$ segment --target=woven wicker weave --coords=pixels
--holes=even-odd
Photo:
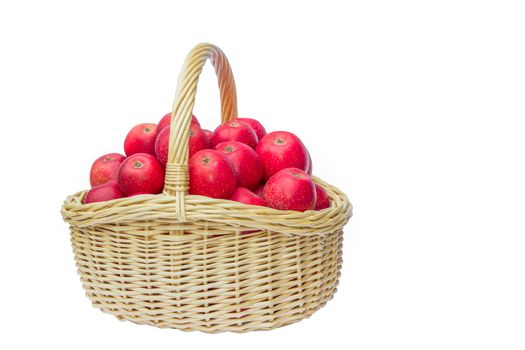
[[[172,115],[169,157],[166,173],[164,194],[141,195],[99,203],[81,204],[86,191],[69,196],[62,207],[63,218],[70,224],[72,246],[83,285],[94,306],[119,318],[143,324],[206,332],[268,330],[298,321],[312,314],[326,303],[335,293],[342,262],[342,229],[351,216],[352,206],[341,191],[319,179],[313,179],[324,186],[331,199],[331,206],[321,211],[283,211],[188,194],[188,149],[189,129],[198,79],[205,61],[210,58],[217,73],[221,95],[223,122],[237,117],[235,82],[228,62],[221,49],[209,44],[200,44],[189,53],[180,76]]]

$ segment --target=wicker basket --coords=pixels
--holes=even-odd
[[[342,229],[351,216],[352,206],[341,191],[318,178],[313,179],[324,186],[331,199],[331,207],[320,211],[282,211],[188,194],[188,149],[189,129],[199,75],[206,60],[210,59],[218,76],[222,108],[222,121],[233,120],[237,115],[235,82],[228,62],[221,49],[209,44],[200,44],[189,53],[180,75],[172,114],[169,156],[166,172],[164,193],[157,195],[141,195],[98,203],[82,204],[85,191],[69,196],[62,207],[63,218],[70,226],[72,244],[81,281],[94,306],[119,318],[142,324],[206,332],[268,330],[296,322],[311,315],[331,299],[336,290],[342,262]]]

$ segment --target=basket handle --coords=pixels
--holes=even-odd
[[[176,213],[185,218],[185,199],[189,186],[188,158],[189,148],[188,149],[191,119],[195,101],[198,80],[207,59],[213,64],[218,79],[221,102],[221,115],[222,123],[237,118],[237,103],[235,83],[229,62],[223,52],[217,47],[211,44],[203,43],[194,47],[187,56],[179,77],[176,93],[173,105],[170,125],[169,148],[165,179],[164,193],[176,197]]]

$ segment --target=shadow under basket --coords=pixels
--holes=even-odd
[[[137,323],[190,331],[197,330],[212,333],[226,331],[241,332],[272,329],[299,321],[311,315],[333,297],[338,283],[342,261],[343,228],[352,215],[352,207],[344,193],[318,178],[312,178],[326,189],[331,201],[330,207],[319,211],[285,211],[188,194],[188,139],[198,77],[206,60],[210,59],[216,70],[221,91],[222,121],[234,120],[237,116],[235,85],[229,64],[221,50],[211,44],[199,44],[188,55],[180,76],[171,121],[171,134],[164,193],[155,195],[141,195],[97,203],[82,204],[86,191],[69,196],[62,207],[63,218],[70,226],[72,245],[79,273],[86,293],[94,306],[119,318]]]

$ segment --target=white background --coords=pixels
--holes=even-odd
[[[1,216],[1,348],[140,349],[327,349],[524,349],[525,341],[525,11],[520,1],[286,1],[266,1],[260,3],[223,1],[148,2],[70,1],[3,1],[0,5],[0,20]],[[259,118],[269,130],[290,130],[301,136],[313,155],[314,173],[344,190],[356,208],[345,233],[344,262],[339,290],[334,299],[312,317],[297,324],[269,332],[212,335],[166,330],[119,321],[91,307],[76,273],[66,225],[58,212],[66,195],[87,187],[89,166],[100,154],[122,150],[123,137],[135,123],[156,121],[170,109],[180,66],[191,47],[204,40],[219,45],[229,57],[237,82],[240,115]],[[219,122],[219,100],[213,70],[207,66],[201,80],[195,112],[205,127],[212,128]]]

